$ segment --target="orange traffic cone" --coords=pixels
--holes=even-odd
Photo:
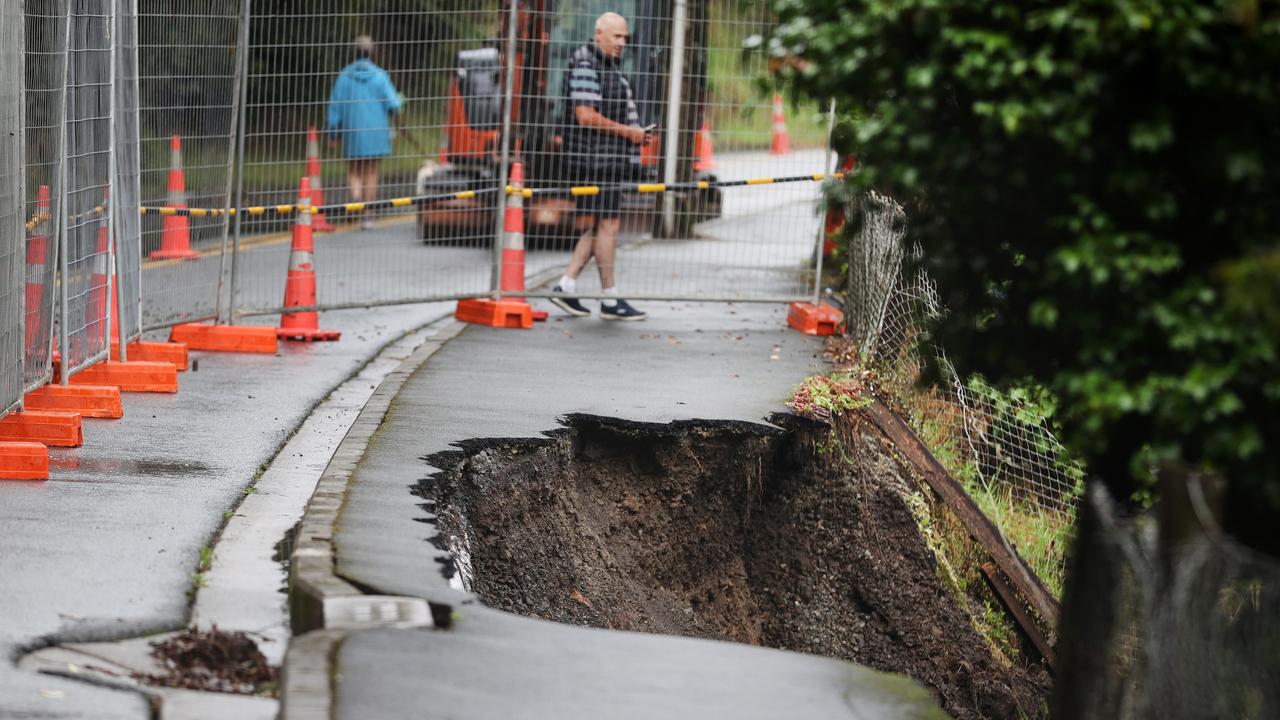
[[[298,216],[293,228],[291,251],[284,298],[284,308],[295,308],[313,307],[317,304],[311,202],[310,178],[302,177],[299,188]],[[320,330],[318,326],[318,312],[313,310],[282,313],[280,324],[276,332],[277,338],[310,341],[338,340],[341,332]]]
[[[191,249],[189,219],[185,214],[165,215],[162,222],[161,247],[148,255],[153,259],[178,259],[185,260],[198,258],[199,254]],[[168,178],[168,194],[166,208],[187,209],[185,193],[185,180],[182,166],[180,137],[176,134],[171,137],[171,160]]]
[[[308,129],[307,147],[306,170],[311,186],[310,200],[313,208],[319,208],[325,205],[322,185],[319,142],[316,128],[312,126]],[[330,224],[320,210],[315,210],[312,217],[312,232],[330,233],[336,229]]]
[[[713,148],[710,128],[708,123],[705,119],[695,135],[694,147],[695,151],[695,161],[693,167],[694,172],[706,172],[714,169],[716,165],[713,156]]]
[[[27,242],[27,280],[25,288],[25,348],[29,355],[36,349],[42,335],[40,326],[41,310],[43,299],[43,281],[47,259],[50,212],[50,193],[48,185],[40,185],[37,193],[35,223]]]
[[[775,93],[773,97],[773,130],[771,148],[771,155],[782,155],[790,152],[789,140],[786,125],[783,101],[781,94]]]
[[[514,191],[508,197],[504,215],[504,243],[502,257],[501,290],[505,292],[517,292],[524,291],[525,261],[523,191],[523,168],[522,163],[517,162],[512,165],[509,183]],[[547,320],[547,312],[534,310],[532,316],[534,320]],[[526,302],[523,297],[510,297],[509,301]]]

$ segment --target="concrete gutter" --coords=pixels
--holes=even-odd
[[[399,596],[367,595],[359,588],[336,574],[333,538],[351,478],[375,432],[379,429],[391,404],[409,377],[446,343],[467,326],[454,320],[429,339],[380,384],[342,440],[321,477],[300,523],[295,548],[291,557],[289,602],[291,626],[295,636],[323,629],[370,627],[380,625],[404,627],[447,626],[453,609],[449,603]],[[291,648],[289,655],[291,662],[295,654]]]

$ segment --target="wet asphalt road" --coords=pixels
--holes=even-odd
[[[24,649],[56,642],[120,638],[180,626],[186,622],[187,594],[199,555],[251,479],[320,398],[359,368],[381,345],[452,310],[452,302],[330,312],[322,315],[322,325],[345,331],[339,344],[284,345],[280,357],[192,353],[200,370],[181,375],[178,395],[127,394],[122,421],[85,421],[85,447],[51,452],[52,479],[46,483],[0,482],[0,654],[11,659]],[[726,216],[708,240],[646,245],[627,252],[620,261],[624,286],[662,293],[681,288],[752,291],[761,287],[796,287],[816,223],[810,209],[800,202],[783,214],[755,200],[726,194]],[[655,319],[639,325],[607,326],[590,317],[606,353],[570,344],[575,331],[556,321],[527,334],[519,348],[504,344],[510,336],[477,328],[473,338],[495,335],[496,347],[459,349],[486,354],[457,361],[473,370],[499,363],[498,352],[530,378],[536,351],[554,369],[569,347],[579,362],[611,354],[622,365],[585,371],[625,375],[657,358],[670,377],[690,377],[683,353],[722,367],[731,360],[688,338],[683,348],[668,339],[703,327],[708,334],[748,331],[753,352],[771,351],[775,335],[805,367],[812,361],[811,344],[781,330],[782,308],[753,306],[748,316],[726,307],[649,303]],[[373,295],[475,293],[488,288],[487,250],[450,246],[425,246],[413,236],[411,226],[391,224],[376,230],[323,236],[316,242],[320,297],[326,302],[358,302]],[[17,671],[0,662],[0,717],[143,718],[149,713],[140,696]],[[152,265],[143,273],[151,321],[213,310],[210,290],[217,285],[218,258]],[[282,295],[287,243],[261,243],[247,254],[242,295],[248,305],[274,305]],[[769,389],[741,383],[765,399],[747,413],[757,419],[781,400],[802,369],[795,365]],[[559,408],[541,402],[542,392],[529,397],[538,410],[527,414],[527,433],[552,428]],[[567,252],[529,253],[527,271],[563,265]],[[811,173],[814,158],[793,157],[769,169],[780,174],[803,165]],[[425,468],[412,457],[394,477],[418,478]],[[459,405],[474,402],[482,382],[452,398]],[[696,399],[706,391],[705,383],[692,383],[679,390]],[[397,533],[397,515],[377,532]],[[629,388],[648,397],[651,386],[642,382]],[[756,243],[749,255],[742,255],[743,239]],[[622,407],[605,401],[600,411]],[[687,412],[712,412],[711,404]]]
[[[191,353],[200,369],[180,374],[177,395],[126,394],[123,420],[85,420],[83,448],[51,450],[51,480],[46,483],[0,481],[0,654],[9,659],[22,648],[57,641],[115,639],[182,626],[186,623],[187,597],[201,546],[208,543],[259,468],[266,463],[319,399],[360,367],[381,346],[408,331],[453,311],[451,302],[325,313],[322,326],[344,331],[340,343],[281,345],[281,356]],[[22,672],[0,662],[0,717],[145,718],[150,713],[140,696]]]

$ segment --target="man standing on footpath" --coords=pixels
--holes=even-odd
[[[646,141],[647,131],[639,126],[639,116],[630,86],[621,69],[621,57],[629,37],[627,21],[620,15],[610,12],[600,16],[595,23],[594,42],[575,51],[569,69],[566,131],[563,151],[568,159],[569,174],[577,182],[587,185],[605,185],[623,182],[633,174],[632,167],[638,160],[639,147]],[[600,315],[605,320],[643,320],[647,315],[617,296],[614,266],[618,230],[621,223],[621,192],[614,190],[579,197],[577,207],[579,223],[586,222],[586,230],[575,247],[570,264],[553,291],[564,295],[551,298],[552,302],[572,315],[585,316],[591,313],[574,295],[578,275],[591,258],[595,257],[604,298],[601,302]]]
[[[374,62],[374,41],[369,35],[360,35],[355,40],[355,60],[341,71],[332,89],[327,116],[330,147],[335,146],[340,137],[348,164],[348,181],[352,202],[372,202],[376,200],[380,160],[392,153],[391,117],[401,109],[401,101],[387,73]],[[366,209],[361,227],[366,230],[373,227],[372,217]]]

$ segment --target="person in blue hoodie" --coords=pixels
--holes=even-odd
[[[341,139],[344,157],[348,160],[348,179],[352,202],[369,202],[376,199],[379,166],[382,158],[392,154],[392,119],[401,107],[401,100],[387,73],[373,61],[374,47],[373,39],[366,34],[355,38],[355,60],[342,70],[335,81],[329,102],[327,121],[330,147],[336,146]],[[372,227],[372,218],[366,210],[362,226],[365,230]]]

